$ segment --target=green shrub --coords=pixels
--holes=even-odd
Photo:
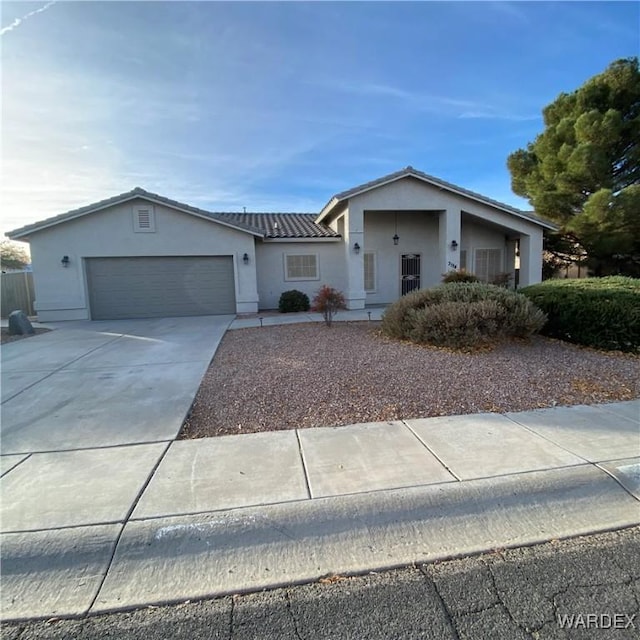
[[[416,342],[458,348],[468,348],[494,342],[507,337],[528,337],[540,330],[546,319],[544,314],[523,295],[501,287],[480,283],[448,283],[429,289],[415,291],[401,298],[385,310],[382,320],[382,332],[393,338],[410,340]]]
[[[279,300],[279,310],[282,313],[309,311],[310,307],[309,297],[304,293],[298,290],[290,290],[282,293]]]
[[[407,338],[411,326],[409,315],[409,311],[413,309],[417,309],[438,301],[439,297],[434,289],[420,289],[409,293],[399,299],[393,304],[386,308],[382,317],[382,331],[388,336],[393,338],[402,339]]]
[[[316,294],[313,301],[312,311],[322,313],[326,326],[331,326],[334,315],[340,310],[346,309],[346,302],[343,294],[339,291],[327,285],[323,285]]]
[[[456,348],[461,347],[478,346],[495,341],[500,331],[499,318],[504,316],[504,309],[494,300],[485,300],[470,303],[446,302],[409,311],[409,332],[407,337],[413,342],[431,344]]]
[[[640,279],[618,276],[602,278],[550,280],[520,290],[548,315],[548,321],[542,332],[547,336],[601,349],[640,352]]]
[[[479,278],[473,274],[461,269],[460,271],[452,270],[443,275],[442,283],[465,282],[479,282]]]
[[[491,281],[491,285],[492,284],[506,288],[510,287],[511,280],[513,276],[511,272],[502,272],[504,273],[499,273],[495,275]]]

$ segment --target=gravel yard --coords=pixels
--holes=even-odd
[[[462,353],[392,341],[379,334],[379,323],[338,322],[329,329],[320,323],[296,324],[227,332],[204,378],[191,411],[181,431],[180,438],[194,438],[285,429],[344,425],[353,423],[484,412],[520,411],[557,405],[587,404],[632,399],[640,396],[640,356],[600,352],[537,336],[530,342],[510,342],[480,353]]]
[[[35,333],[33,334],[13,335],[9,335],[8,328],[2,327],[0,331],[0,344],[3,344],[20,340],[31,337],[34,335],[36,335],[50,331],[50,329],[40,327],[34,328]]]

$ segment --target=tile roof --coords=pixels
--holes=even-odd
[[[136,187],[132,190],[92,204],[72,210],[14,230],[7,233],[9,237],[16,238],[28,236],[29,234],[103,209],[118,204],[140,197],[158,203],[162,204],[242,230],[257,236],[271,238],[337,238],[341,236],[325,225],[315,223],[316,214],[235,213],[231,212],[210,212]]]
[[[538,216],[532,212],[526,212],[478,193],[453,184],[415,169],[410,165],[400,170],[341,192],[334,195],[323,208],[321,214],[316,219],[320,218],[332,205],[364,192],[405,177],[413,177],[439,186],[447,190],[461,194],[509,212],[521,217],[543,225],[549,228],[555,228],[554,224]]]
[[[242,224],[261,231],[266,238],[340,238],[339,234],[326,225],[315,223],[316,214],[308,213],[219,213],[218,215],[237,224]]]

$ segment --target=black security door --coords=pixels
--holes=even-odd
[[[421,260],[420,254],[403,254],[401,257],[401,296],[420,288]]]

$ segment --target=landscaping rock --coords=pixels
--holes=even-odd
[[[9,335],[19,335],[34,334],[35,331],[26,314],[22,310],[17,310],[10,313],[9,320],[8,331]]]

